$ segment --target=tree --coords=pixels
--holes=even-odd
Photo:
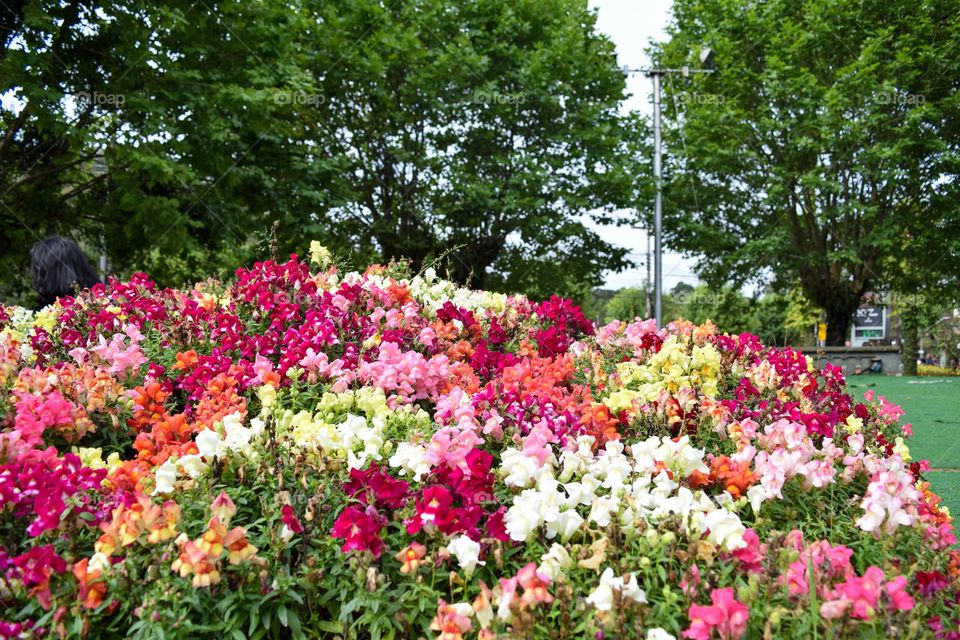
[[[272,88],[286,81],[287,74],[272,66],[297,54],[282,34],[299,18],[276,3],[106,2],[33,0],[4,6],[0,90],[9,100],[1,115],[0,221],[3,226],[4,295],[15,294],[30,243],[53,232],[72,235],[97,252],[105,250],[117,270],[145,269],[162,283],[175,284],[207,275],[224,275],[226,266],[251,258],[258,233],[269,229],[277,208],[305,218],[304,192],[329,179],[336,169],[324,160],[308,160],[288,141],[295,136],[297,122],[274,102]]]
[[[608,302],[605,309],[604,322],[610,322],[616,320],[631,322],[636,318],[644,318],[646,314],[646,302],[644,290],[636,287],[626,287],[619,290]]]
[[[269,232],[280,252],[301,251],[308,239],[318,239],[354,262],[408,258],[417,268],[452,251],[443,266],[462,283],[545,296],[549,293],[582,294],[599,283],[602,272],[626,267],[625,252],[602,241],[582,220],[613,221],[615,210],[637,200],[636,165],[645,131],[635,118],[618,115],[626,87],[609,40],[595,31],[595,15],[579,0],[450,3],[439,0],[255,1],[30,0],[2,7],[1,93],[8,97],[0,116],[0,210],[4,274],[0,294],[10,295],[31,241],[55,231],[82,238],[92,251],[104,248],[117,270],[145,269],[164,284],[177,284],[262,255]]]
[[[637,199],[635,171],[645,130],[639,120],[618,115],[626,86],[609,39],[595,31],[595,15],[579,0],[525,0],[505,4],[497,0],[463,3],[434,0],[392,3],[367,1],[328,5],[323,17],[341,39],[317,50],[309,65],[319,79],[315,89],[327,98],[320,106],[318,122],[329,132],[330,153],[350,160],[344,173],[349,196],[336,215],[349,223],[339,227],[361,245],[374,243],[385,258],[409,258],[416,268],[454,246],[448,266],[454,279],[479,287],[528,292],[539,297],[552,293],[587,294],[584,284],[599,286],[602,271],[626,267],[625,251],[610,246],[584,224],[584,216],[608,223],[615,209],[632,204]],[[347,46],[363,33],[364,47]]]
[[[918,245],[937,245],[957,214],[957,165],[960,125],[956,79],[960,74],[958,5],[952,1],[869,0],[854,3],[829,0],[752,2],[748,0],[676,0],[670,41],[655,49],[657,63],[667,67],[693,66],[705,46],[713,49],[716,72],[666,82],[667,159],[666,230],[668,243],[679,250],[700,255],[700,275],[712,282],[774,281],[782,285],[798,280],[806,296],[826,313],[829,345],[843,344],[848,335],[851,319],[865,292],[890,285],[898,279],[906,238]],[[936,271],[954,269],[960,256],[952,246]]]

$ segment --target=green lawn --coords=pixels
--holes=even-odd
[[[933,489],[942,497],[954,516],[960,516],[960,378],[870,376],[863,375],[848,377],[849,392],[856,398],[862,399],[863,393],[869,389],[893,402],[902,406],[906,413],[900,421],[913,423],[914,435],[907,440],[912,456],[915,460],[928,459],[933,470],[926,475]]]

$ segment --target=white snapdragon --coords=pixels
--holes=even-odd
[[[756,484],[747,489],[746,494],[754,514],[758,514],[761,508],[763,501],[767,499],[766,490],[762,485]]]
[[[509,478],[506,484],[524,489],[515,498],[505,517],[506,530],[513,540],[524,541],[542,527],[548,540],[559,536],[565,542],[587,523],[603,529],[617,521],[626,531],[635,530],[644,522],[653,524],[666,517],[677,516],[687,533],[694,539],[706,538],[726,551],[742,548],[745,528],[735,512],[739,505],[728,493],[722,493],[715,501],[702,491],[692,491],[678,482],[696,471],[709,472],[703,460],[704,452],[692,446],[686,435],[675,442],[666,437],[652,437],[632,445],[628,456],[622,442],[610,441],[597,455],[591,450],[592,439],[577,443],[577,448],[563,451],[559,460],[560,482],[553,476],[553,466],[527,467],[522,452],[515,450],[505,455],[501,472]],[[748,497],[755,500],[763,497],[753,492]]]
[[[604,528],[610,525],[613,516],[618,512],[620,504],[619,498],[614,495],[596,497],[588,518],[589,521],[594,523],[600,527]]]
[[[195,479],[203,475],[209,470],[209,466],[204,462],[202,454],[188,454],[177,459],[176,462],[190,478]]]
[[[689,436],[684,435],[676,442],[668,438],[663,438],[662,443],[655,455],[657,459],[662,461],[673,471],[681,477],[686,478],[694,472],[709,473],[709,469],[703,460],[705,452],[692,446],[689,441]]]
[[[536,482],[536,478],[543,468],[534,457],[524,455],[522,451],[510,447],[502,453],[500,471],[504,478],[504,483],[508,486],[520,488],[527,488]]]
[[[217,432],[211,429],[204,429],[199,432],[195,438],[195,443],[201,456],[208,460],[212,460],[221,455],[225,448],[221,439]]]
[[[560,465],[561,469],[558,477],[561,482],[568,482],[576,475],[582,474],[587,471],[587,466],[593,461],[595,457],[591,448],[596,439],[592,436],[579,436],[576,441],[578,447],[574,450],[564,450],[560,457]]]
[[[631,454],[634,459],[634,468],[637,473],[646,474],[650,474],[655,473],[657,466],[657,460],[656,456],[660,448],[661,442],[660,438],[653,436],[643,441],[633,443],[630,447]]]
[[[482,565],[485,563],[479,560],[479,555],[481,548],[480,544],[465,535],[461,535],[452,539],[446,546],[448,551],[456,557],[460,566],[464,571],[467,577],[471,576],[477,565]]]
[[[647,602],[645,592],[639,587],[636,575],[632,573],[619,577],[615,576],[613,569],[608,566],[601,575],[599,584],[593,592],[588,596],[587,601],[600,611],[609,611],[613,608],[615,591],[619,591],[623,600],[629,599],[641,604]]]
[[[402,476],[410,475],[415,481],[419,481],[422,477],[430,472],[431,466],[425,459],[427,452],[426,446],[404,442],[398,444],[393,456],[391,456],[388,462],[391,467],[399,469],[398,474]]]
[[[504,517],[505,529],[513,540],[523,542],[538,528],[544,523],[540,514],[539,505],[541,497],[537,489],[525,489],[522,493],[514,498],[513,504],[507,511]]]
[[[538,568],[538,572],[548,577],[553,581],[557,580],[564,572],[573,566],[573,561],[564,545],[557,543],[553,543],[549,550],[541,556]]]
[[[245,449],[249,444],[254,435],[253,428],[245,427],[242,423],[242,416],[238,413],[233,413],[223,417],[222,422],[224,433],[224,445],[228,450],[236,451]]]
[[[737,515],[722,507],[705,514],[702,520],[702,526],[709,530],[708,540],[727,552],[747,547],[744,538],[745,528]]]
[[[621,494],[627,480],[633,472],[633,467],[629,459],[623,454],[624,446],[620,441],[610,441],[606,443],[603,455],[598,456],[588,467],[589,472],[602,479],[602,486],[615,494]]]
[[[568,509],[558,513],[554,520],[546,522],[546,535],[549,540],[559,535],[562,541],[568,541],[580,528],[584,522],[583,517],[576,511],[572,509]]]
[[[579,482],[569,482],[564,484],[564,488],[568,495],[567,504],[568,508],[574,508],[579,505],[586,506],[592,505],[598,488],[600,487],[600,480],[591,474],[587,473],[581,477]]]
[[[352,448],[348,448],[348,465],[351,469],[364,467],[370,459],[377,460],[381,459],[380,451],[384,444],[384,439],[383,435],[386,422],[382,416],[375,416],[368,421],[364,420],[364,426],[355,431],[355,443],[362,443],[362,451],[355,453]]]
[[[156,468],[155,475],[155,486],[152,495],[167,494],[173,492],[175,483],[178,475],[176,464],[172,461],[168,459],[161,465]]]

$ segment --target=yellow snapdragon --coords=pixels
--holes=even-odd
[[[852,414],[847,417],[845,424],[843,426],[844,431],[850,434],[854,434],[860,432],[863,427],[863,420]]]
[[[318,241],[315,240],[310,242],[309,248],[310,258],[312,262],[322,268],[324,268],[331,263],[332,257],[330,251]]]
[[[648,402],[654,401],[664,389],[673,394],[684,388],[696,388],[702,395],[713,398],[717,396],[721,361],[721,355],[712,344],[690,346],[673,335],[663,343],[659,352],[653,354],[646,363],[624,362],[616,365],[616,381],[618,388],[603,401],[614,413],[629,407],[638,398]]]
[[[58,315],[55,308],[51,306],[48,306],[35,314],[33,321],[32,326],[40,328],[47,332],[52,332],[52,331],[56,325]]]
[[[896,437],[893,452],[901,457],[904,463],[912,460],[909,448],[902,437]]]
[[[71,452],[77,455],[80,459],[83,465],[92,469],[106,469],[109,473],[122,464],[119,452],[112,452],[105,461],[102,457],[102,448],[80,447],[72,447]]]

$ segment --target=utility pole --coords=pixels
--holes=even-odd
[[[653,83],[654,129],[654,146],[653,169],[656,188],[654,216],[654,270],[655,274],[654,291],[654,306],[656,323],[658,328],[663,328],[662,317],[662,178],[661,155],[661,80],[664,70],[648,70],[647,76],[652,78]]]
[[[646,249],[646,279],[644,284],[644,288],[646,307],[646,318],[653,317],[653,309],[650,286],[652,281],[651,274],[651,236],[648,228],[646,235],[647,248]]]
[[[641,72],[653,80],[653,106],[654,146],[653,169],[656,187],[654,218],[654,314],[658,328],[663,326],[662,305],[663,276],[662,271],[662,179],[661,146],[662,127],[661,118],[661,78],[668,74],[680,74],[685,78],[693,74],[712,74],[714,70],[709,68],[695,69],[684,67],[676,69],[666,68],[656,68],[634,69],[624,66],[621,70],[626,74]],[[707,48],[701,52],[700,60],[706,66],[712,62],[712,50]]]

